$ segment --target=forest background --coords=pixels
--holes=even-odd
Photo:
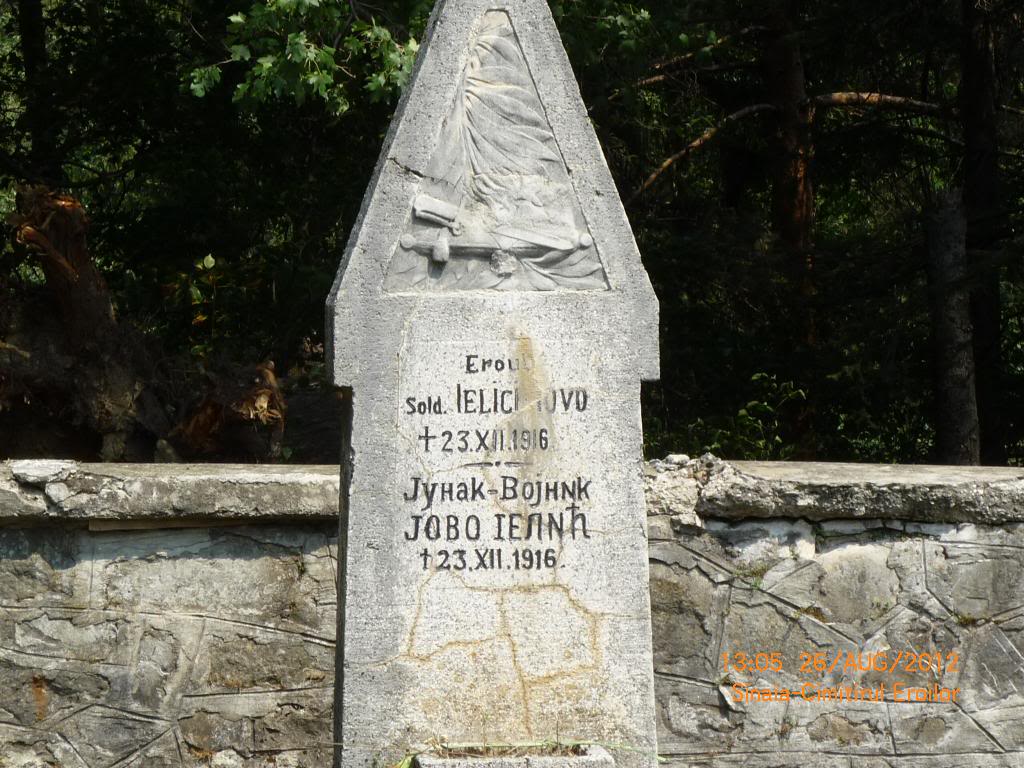
[[[647,455],[712,451],[727,458],[1024,464],[1024,4],[1019,0],[640,0],[552,0],[551,5],[662,305],[662,381],[643,390]],[[0,0],[0,210],[6,234],[0,250],[0,459],[44,456],[99,460],[338,461],[338,404],[323,365],[324,303],[400,92],[407,83],[431,7],[431,0]]]

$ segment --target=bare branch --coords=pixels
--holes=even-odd
[[[948,112],[943,106],[936,104],[899,96],[869,92],[838,92],[819,95],[808,99],[807,104],[816,107],[874,107],[922,114],[939,115]]]
[[[767,111],[775,111],[776,107],[771,104],[763,103],[748,106],[729,115],[717,125],[707,129],[696,139],[679,152],[666,159],[648,178],[629,200],[627,204],[631,205],[657,182],[661,176],[675,164],[712,140],[722,129],[731,124],[750,116]]]
[[[695,67],[690,70],[700,72],[720,72],[733,71],[743,69],[753,69],[756,65],[746,62],[736,62],[736,63]],[[662,73],[662,74],[651,76],[637,81],[636,86],[641,88],[662,83],[674,78],[672,73]]]
[[[757,26],[749,26],[733,34],[724,36],[713,43],[698,50],[656,63],[652,67],[655,72],[660,73],[636,81],[635,86],[641,88],[666,82],[671,79],[671,73],[684,68],[705,72],[724,71],[754,67],[754,64],[743,62],[721,65],[710,65],[693,68],[689,67],[701,54],[729,43],[753,33],[767,31],[767,27]],[[609,101],[615,101],[623,95],[620,90],[609,96]]]
[[[0,341],[0,351],[6,351],[20,356],[25,359],[31,359],[31,354],[28,352],[20,348],[1,340]]]
[[[657,72],[666,72],[685,67],[694,60],[702,53],[728,44],[738,39],[754,33],[766,31],[767,27],[759,26],[749,26],[733,34],[723,36],[709,45],[703,47],[699,50],[656,63],[652,68]]]

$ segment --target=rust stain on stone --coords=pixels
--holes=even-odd
[[[32,689],[36,712],[36,717],[37,721],[42,721],[46,719],[49,700],[49,694],[45,679],[39,675],[35,675],[32,679]]]

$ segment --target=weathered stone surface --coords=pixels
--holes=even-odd
[[[607,744],[622,768],[654,765],[656,746],[639,384],[658,375],[657,302],[547,5],[543,0],[439,0],[406,97],[398,111],[328,303],[334,382],[353,391],[351,487],[344,490],[343,540],[347,545],[338,739],[343,744],[337,765],[353,768],[392,764],[441,740],[464,744],[564,739]]]
[[[696,512],[700,491],[700,486],[688,457],[680,455],[670,457],[665,461],[652,462],[646,465],[644,474],[649,533],[650,539],[672,539],[672,526],[700,525]]]
[[[0,523],[24,525],[33,519],[75,519],[85,521],[131,521],[135,523],[158,520],[199,518],[205,521],[218,518],[229,520],[322,517],[337,509],[338,467],[290,467],[286,466],[81,464],[67,461],[24,460],[0,463]]]
[[[63,529],[0,529],[0,764],[3,768],[49,766],[211,766],[320,768],[330,760],[336,590],[336,543],[331,523],[105,533]]]
[[[700,525],[702,516],[727,520],[794,517],[836,525],[885,527],[884,520],[927,523],[1024,523],[1024,471],[1012,468],[725,462],[708,456],[698,459],[676,456],[645,464],[644,478],[650,524],[665,537],[674,526]],[[333,466],[157,465],[108,465],[32,460],[0,463],[0,525],[26,525],[32,520],[70,519],[164,524],[172,520],[202,522],[214,519],[331,519],[337,515],[338,468]]]
[[[438,756],[423,754],[416,757],[414,763],[419,768],[614,768],[614,760],[607,750],[597,745],[587,745],[582,747],[579,754],[530,754],[528,748],[521,751],[525,754],[513,755],[497,754],[493,756],[467,754],[463,756]]]
[[[1021,525],[923,524],[889,520],[728,520],[705,518],[703,528],[679,528],[675,542],[652,542],[652,590],[661,751],[684,766],[796,766],[816,754],[844,755],[838,765],[904,767],[951,765],[949,755],[957,755],[956,765],[1024,766],[1021,743],[1024,681],[1021,629],[1024,625],[1024,597],[1018,571],[1024,560],[1024,532]],[[872,689],[885,685],[884,702],[820,700],[814,695],[823,688],[857,686]],[[955,702],[918,703],[897,697],[896,686],[960,690]],[[799,692],[788,701],[734,700],[736,683]],[[722,657],[778,653],[781,669],[726,669]],[[848,661],[885,653],[889,669],[850,668]],[[822,654],[822,668],[815,667],[815,654]],[[800,695],[809,684],[810,702]]]
[[[715,462],[702,489],[698,512],[709,517],[795,517],[818,520],[833,518],[863,518],[934,522],[969,522],[994,524],[1024,520],[1024,468],[940,467],[822,463]]]

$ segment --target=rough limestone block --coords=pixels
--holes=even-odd
[[[700,486],[691,469],[687,464],[657,462],[645,466],[645,496],[649,516],[670,516],[677,524],[690,525],[698,525],[699,521],[695,511],[699,500]]]
[[[338,475],[336,467],[308,467],[228,465],[183,465],[81,464],[72,461],[24,460],[0,463],[0,523],[24,525],[55,518],[88,521],[120,521],[130,527],[139,527],[140,523],[201,518],[205,520],[220,519],[242,522],[247,519],[324,517],[337,506]]]
[[[831,463],[739,462],[726,463],[715,460],[702,489],[698,511],[701,515],[734,519],[745,517],[789,517],[823,520],[834,518],[868,518],[936,522],[959,521],[993,524],[1021,521],[1024,517],[1024,468],[874,465]]]
[[[678,528],[675,542],[655,542],[651,547],[652,588],[660,748],[673,764],[683,766],[789,766],[815,764],[842,755],[842,765],[870,768],[936,768],[949,765],[1024,766],[1024,701],[1024,601],[1018,580],[1022,550],[1019,524],[991,526],[965,522],[927,523],[855,518],[816,521],[813,513],[809,519],[748,520],[704,518],[702,528]],[[801,690],[802,685],[885,687],[884,701],[805,700],[795,695],[790,701],[734,701],[732,685],[738,682],[759,688]],[[849,668],[845,662],[832,670],[800,669],[801,657],[819,651],[828,657],[879,654],[942,655],[942,670],[902,665],[894,670]],[[780,651],[784,671],[724,670],[719,653]],[[918,703],[895,700],[894,687],[959,689],[957,701]],[[726,596],[720,604],[707,598],[710,589]],[[714,651],[702,654],[693,649],[696,642]]]
[[[96,533],[81,529],[0,529],[0,764],[0,768],[58,765],[76,768],[176,766],[210,766],[318,768],[330,762],[334,664],[335,570],[333,527],[324,523]]]
[[[443,0],[438,3],[406,97],[398,109],[328,305],[334,383],[353,390],[351,484],[342,503],[347,552],[338,734],[344,768],[390,764],[438,739],[464,743],[570,740],[616,745],[614,760],[625,766],[652,765],[656,751],[639,394],[639,382],[658,375],[657,303],[546,2],[542,0]]]

